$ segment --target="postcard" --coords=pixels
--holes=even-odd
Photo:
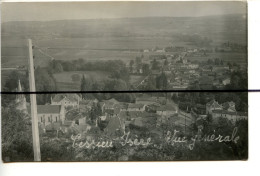
[[[117,161],[205,161],[248,160],[248,78],[247,1],[178,1],[160,2],[156,1],[116,2],[99,2],[2,2],[1,27],[1,100],[2,158],[3,162],[27,162],[36,161],[40,162]]]

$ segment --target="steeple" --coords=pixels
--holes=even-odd
[[[19,110],[21,110],[25,112],[27,111],[26,103],[26,99],[24,95],[22,94],[17,94],[16,99],[17,107],[15,107]],[[19,79],[18,82],[17,92],[22,92],[22,87]]]
[[[18,92],[22,92],[22,86],[21,88],[20,78],[18,81]]]

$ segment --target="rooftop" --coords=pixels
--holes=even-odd
[[[57,94],[57,96],[56,94],[52,100],[54,102],[59,102],[65,98],[68,99],[68,100],[73,102],[74,100],[74,102],[80,100],[81,99],[79,95],[75,94]]]
[[[132,103],[128,105],[128,108],[143,108],[144,106],[144,104],[138,104]]]

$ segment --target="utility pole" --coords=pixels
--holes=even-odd
[[[33,92],[36,92],[35,83],[34,70],[33,55],[33,51],[32,40],[30,39],[28,39],[29,55],[29,80],[30,92],[32,92],[30,95],[31,108],[32,126],[33,147],[34,153],[34,161],[41,161],[40,144],[39,137],[38,120],[37,113],[37,109],[36,94]]]

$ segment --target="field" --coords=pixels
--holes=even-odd
[[[141,55],[141,51],[145,49],[151,49],[157,46],[161,48],[168,46],[185,46],[190,47],[187,42],[180,38],[181,35],[198,35],[212,39],[215,44],[229,41],[247,44],[247,26],[246,19],[243,15],[235,14],[234,15],[201,17],[197,18],[187,17],[166,17],[134,18],[110,19],[103,20],[101,19],[91,20],[65,20],[42,22],[38,21],[28,22],[11,22],[3,23],[1,37],[2,41],[1,46],[2,67],[18,66],[27,64],[28,51],[26,38],[31,38],[35,47],[34,54],[36,58],[35,65],[45,65],[47,60],[52,58],[60,60],[71,60],[81,58],[91,61],[97,60],[120,59],[127,62],[131,59]]]
[[[111,79],[109,77],[109,73],[100,71],[74,71],[70,72],[63,72],[54,74],[55,79],[56,79],[58,90],[63,91],[79,91],[80,89],[80,81],[83,75],[84,75],[87,80],[90,80],[94,82],[100,82]],[[73,74],[75,78],[76,77],[77,77],[76,79],[74,78],[73,80]]]
[[[191,60],[192,62],[192,60],[203,61],[207,61],[208,59],[212,59],[212,60],[216,58],[222,59],[222,60],[226,62],[230,62],[232,63],[234,62],[242,64],[247,64],[248,60],[247,55],[246,53],[223,53],[217,52],[219,53],[209,53],[208,56],[204,57],[205,56],[187,56],[186,58]]]
[[[26,66],[27,68],[28,64],[28,48],[26,47],[3,47],[2,45],[1,50],[1,67],[7,67]],[[51,57],[46,55],[43,51],[38,49],[34,49],[33,53],[35,58],[34,60],[34,64],[36,67],[39,66],[43,67],[47,66],[49,62],[52,58]]]
[[[33,40],[40,47],[42,52],[38,49],[34,49],[34,54],[36,58],[36,63],[40,60],[47,59],[47,60],[51,58],[47,56],[48,55],[58,60],[72,60],[82,58],[88,61],[105,60],[122,60],[128,63],[129,61],[142,54],[144,49],[148,49],[151,50],[157,46],[161,48],[168,46],[175,40],[171,37],[127,37],[101,38],[97,37],[95,38],[61,38],[55,39]],[[28,49],[25,45],[27,41],[22,39],[3,38],[2,55],[2,67],[23,65],[27,64]],[[182,46],[188,46],[185,42],[175,41],[175,45]],[[42,54],[43,51],[46,54]]]

